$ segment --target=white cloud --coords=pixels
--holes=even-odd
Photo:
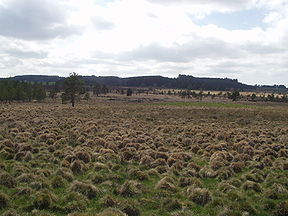
[[[278,82],[288,85],[287,65],[288,53],[288,4],[286,0],[204,0],[200,1],[192,0],[115,0],[103,5],[103,1],[87,0],[83,1],[73,0],[44,1],[34,0],[0,0],[0,76],[4,77],[17,74],[51,74],[68,75],[72,70],[82,74],[130,76],[141,75],[161,75],[174,77],[181,73],[199,76],[239,78],[240,81],[253,84],[257,83],[261,84]],[[191,17],[200,18],[215,12],[226,14],[246,9],[253,9],[262,10],[266,15],[263,21],[267,27],[259,26],[245,30],[231,30],[211,24],[200,26],[194,23]]]
[[[57,3],[46,0],[41,1],[35,0],[12,0],[6,1],[0,5],[0,35],[16,38],[27,40],[43,40],[52,39],[56,37],[66,37],[70,35],[79,33],[79,26],[69,25],[65,22],[66,17],[66,11],[60,8],[65,7],[65,4],[61,4],[61,1]]]

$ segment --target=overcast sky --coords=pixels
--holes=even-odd
[[[249,84],[284,84],[288,86],[288,0],[283,0],[0,0],[0,77],[7,77],[28,74],[38,74],[68,76],[72,71],[82,75],[108,76],[113,75],[122,77],[152,75],[158,75],[176,77],[180,74],[192,75],[198,77],[207,77],[236,78],[241,82]]]

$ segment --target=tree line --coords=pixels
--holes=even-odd
[[[0,80],[0,101],[4,102],[19,101],[27,101],[29,102],[33,100],[41,101],[45,99],[46,97],[46,91],[43,85],[38,83],[32,83],[21,81],[6,79],[2,79],[4,80]]]

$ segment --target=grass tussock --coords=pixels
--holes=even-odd
[[[81,103],[72,109],[64,104],[47,103],[43,104],[34,103],[0,104],[0,215],[133,215],[182,215],[240,215],[287,215],[287,177],[288,164],[287,135],[288,131],[286,105],[250,109],[245,106],[211,106],[204,103],[199,106],[183,106],[179,103],[162,106],[145,106],[133,103],[113,102],[101,103],[106,97],[98,97],[87,104]]]

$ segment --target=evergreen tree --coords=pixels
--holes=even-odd
[[[70,76],[65,79],[64,84],[64,96],[62,97],[62,101],[64,97],[65,100],[70,100],[73,108],[75,105],[76,96],[80,94],[82,89],[82,85],[84,84],[79,75],[74,72],[70,75]]]
[[[128,88],[127,91],[127,96],[132,96],[133,92],[132,89]]]

